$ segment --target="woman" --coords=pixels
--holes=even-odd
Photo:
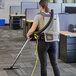
[[[57,48],[58,50],[57,44],[58,46],[58,42],[45,42],[44,39],[42,40],[39,39],[39,40],[38,44],[39,42],[38,47],[38,54],[41,66],[41,76],[47,76],[47,53],[48,53],[51,64],[53,68],[54,74],[56,76],[60,76],[60,73],[57,60],[57,55],[58,51]],[[31,28],[28,32],[27,34],[27,38],[30,40],[31,39],[30,36],[36,29],[38,26],[39,30],[43,27],[44,23],[44,19],[42,15],[40,14],[39,14],[35,16],[33,24]],[[47,0],[41,0],[39,3],[39,8],[41,12],[46,14],[47,12],[48,14],[49,10],[47,6],[48,6],[48,4]]]

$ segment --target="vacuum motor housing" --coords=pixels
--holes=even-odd
[[[48,27],[44,30],[45,42],[50,42],[59,41],[59,34],[60,30],[59,25],[59,18],[57,14],[55,16],[54,14],[52,21]],[[46,25],[49,20],[50,17],[46,15],[44,17],[44,27]]]

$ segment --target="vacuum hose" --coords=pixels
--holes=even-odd
[[[34,33],[35,34],[39,35],[40,34],[49,26],[53,19],[54,13],[52,9],[50,13],[51,14],[50,18],[47,24],[40,30],[33,33],[30,37],[33,37]]]

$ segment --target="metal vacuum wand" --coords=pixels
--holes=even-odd
[[[18,68],[15,67],[14,66],[19,58],[21,54],[24,50],[24,48],[27,44],[29,41],[28,39],[24,44],[17,56],[14,61],[14,62],[10,68],[4,68],[4,70],[16,69]]]

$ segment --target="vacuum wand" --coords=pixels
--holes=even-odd
[[[29,41],[28,39],[24,44],[17,56],[14,61],[14,62],[10,68],[4,68],[4,70],[16,69],[14,66],[17,61],[19,58],[21,54],[24,49],[25,45],[26,46]]]

